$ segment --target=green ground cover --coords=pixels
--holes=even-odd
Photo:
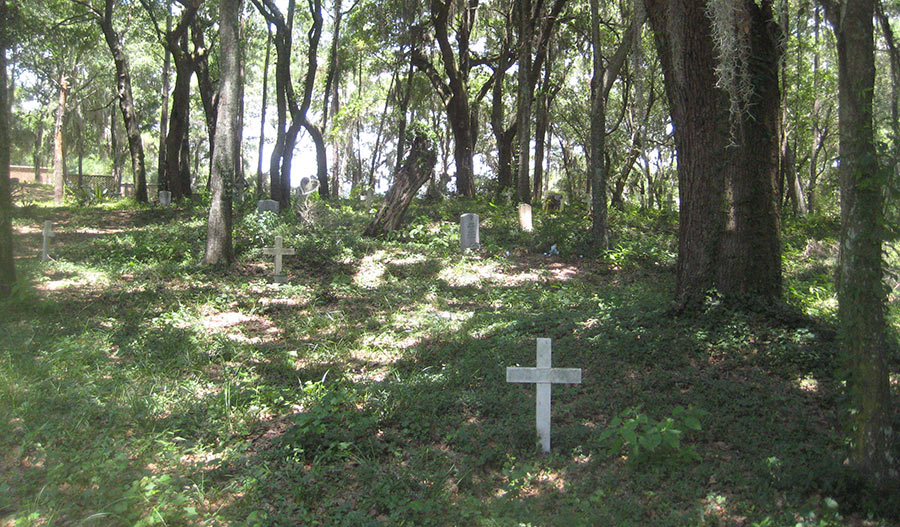
[[[237,265],[228,271],[199,266],[206,232],[203,205],[169,209],[139,208],[124,202],[103,207],[56,208],[33,202],[18,209],[15,221],[18,270],[24,284],[0,310],[0,519],[2,525],[432,525],[436,526],[751,525],[765,526],[896,525],[900,501],[860,493],[842,468],[840,371],[833,322],[836,306],[832,276],[836,222],[826,219],[787,223],[785,238],[786,306],[734,306],[712,295],[701,313],[676,315],[670,302],[675,254],[675,215],[613,212],[613,249],[602,255],[589,251],[584,210],[536,215],[535,233],[518,233],[512,208],[483,201],[413,206],[402,231],[384,241],[359,236],[372,211],[350,201],[313,206],[312,223],[292,213],[283,218],[246,213],[236,224]],[[553,453],[538,455],[533,424],[534,388],[505,383],[505,366],[533,365],[536,337],[553,338],[554,366],[583,368],[583,385],[553,387]],[[482,251],[458,254],[458,214],[475,211],[482,215]],[[298,251],[284,261],[290,284],[271,285],[271,261],[261,253],[277,234]],[[47,218],[57,226],[51,262],[40,264],[40,227]],[[543,256],[556,243],[560,257]]]

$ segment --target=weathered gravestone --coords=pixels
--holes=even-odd
[[[551,339],[545,338],[537,338],[537,368],[506,367],[506,382],[521,383],[536,383],[536,426],[543,453],[549,452],[551,443],[550,437],[551,419],[551,384],[581,384],[581,368],[551,368]]]
[[[532,205],[525,203],[520,203],[518,207],[518,215],[519,219],[520,227],[524,232],[533,232],[532,209]]]
[[[160,190],[158,194],[159,202],[161,206],[167,206],[171,205],[171,191]]]
[[[298,189],[301,196],[307,196],[318,190],[320,184],[319,179],[305,176],[301,180]]]
[[[268,199],[263,200],[259,200],[257,204],[257,213],[261,214],[264,212],[272,212],[277,214],[279,211],[279,202],[274,200]]]
[[[131,197],[134,193],[134,185],[131,183],[120,183],[120,193],[121,197]]]
[[[462,250],[471,249],[476,249],[480,248],[479,223],[479,216],[474,213],[467,213],[460,216],[460,238]]]
[[[52,229],[52,223],[49,221],[45,221],[43,226],[42,239],[42,262],[49,260],[48,250],[50,238],[55,237],[55,234]]]
[[[277,283],[284,283],[287,281],[287,277],[282,274],[283,255],[291,255],[295,254],[294,248],[283,248],[283,237],[276,235],[274,248],[264,248],[263,251],[266,255],[275,255],[275,272],[274,281]]]

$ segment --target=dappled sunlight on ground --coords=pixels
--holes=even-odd
[[[237,312],[216,312],[203,317],[199,321],[200,326],[209,332],[221,333],[231,340],[248,344],[257,344],[276,341],[283,332],[269,320],[258,315],[253,315]]]
[[[109,286],[110,279],[107,273],[88,269],[80,269],[76,267],[68,266],[64,266],[62,270],[58,271],[52,271],[46,275],[47,281],[40,281],[35,284],[36,289],[46,291],[74,290],[78,289],[87,290],[98,290]]]

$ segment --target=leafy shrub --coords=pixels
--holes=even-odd
[[[702,430],[700,419],[708,413],[693,407],[686,408],[679,406],[673,410],[672,416],[658,421],[641,412],[639,408],[630,408],[613,418],[608,427],[600,433],[599,439],[611,455],[619,455],[623,449],[627,450],[628,462],[635,464],[696,461],[701,460],[693,445],[687,446],[682,443],[683,437],[688,433]]]

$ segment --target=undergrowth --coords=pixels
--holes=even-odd
[[[575,207],[560,213],[536,211],[534,233],[520,233],[512,206],[489,201],[414,203],[401,230],[381,240],[360,236],[373,210],[355,201],[314,202],[310,213],[258,214],[246,203],[235,221],[236,266],[227,271],[200,266],[206,223],[202,203],[166,209],[130,206],[16,209],[19,286],[0,311],[0,521],[10,525],[433,525],[437,526],[740,525],[897,525],[898,499],[863,492],[841,466],[845,447],[840,431],[842,394],[834,326],[834,292],[827,246],[836,236],[833,219],[788,223],[785,234],[785,305],[745,307],[712,295],[700,311],[677,317],[671,303],[677,217],[637,210],[611,211],[611,250],[591,248],[586,211]],[[553,338],[553,366],[583,368],[583,384],[553,386],[553,451],[539,455],[534,425],[534,387],[505,383],[505,366],[534,366],[536,337]],[[466,211],[481,216],[481,250],[460,254],[457,220]],[[288,284],[272,284],[270,258],[261,252],[279,235],[296,255],[284,258]],[[39,263],[39,224],[52,219],[58,234],[48,263]],[[810,239],[827,248],[807,251]]]

